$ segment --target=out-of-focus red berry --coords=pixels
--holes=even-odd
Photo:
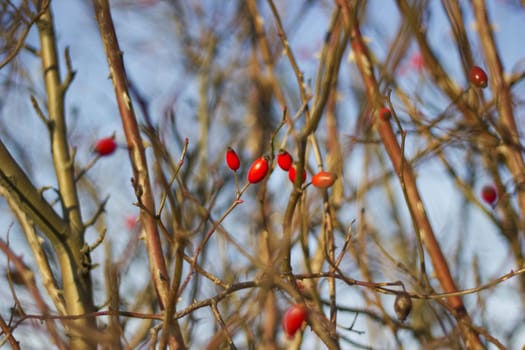
[[[292,337],[301,327],[306,320],[307,316],[307,310],[305,306],[301,304],[294,304],[289,307],[285,313],[282,320],[283,329],[288,337]]]
[[[498,196],[497,191],[495,187],[491,185],[487,185],[482,188],[481,192],[481,196],[484,201],[488,204],[490,205],[494,205],[496,201]]]
[[[325,171],[321,171],[319,172],[313,176],[311,181],[313,186],[320,188],[327,188],[333,185],[336,179],[337,178],[335,174],[330,172]]]
[[[296,170],[294,166],[291,166],[288,171],[288,175],[289,179],[292,183],[295,183],[296,174]],[[304,183],[306,179],[306,172],[303,168],[302,175],[302,182],[300,183]]]
[[[280,150],[277,156],[277,162],[280,168],[286,171],[289,171],[290,167],[292,166],[293,160],[292,156],[285,150]]]
[[[106,156],[111,154],[115,151],[117,147],[117,143],[115,141],[113,137],[107,137],[105,138],[99,139],[96,143],[94,149],[95,152],[101,156]]]
[[[483,88],[487,87],[488,83],[488,78],[486,72],[480,67],[478,66],[474,66],[470,69],[469,74],[469,79],[472,84],[478,87]]]

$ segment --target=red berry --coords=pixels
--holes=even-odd
[[[497,191],[495,187],[491,185],[487,185],[482,188],[481,194],[482,198],[487,204],[492,205],[496,202],[498,195],[497,196]]]
[[[384,107],[380,109],[378,113],[381,120],[387,121],[391,118],[392,114],[390,109],[386,107]]]
[[[283,329],[288,337],[292,337],[301,327],[306,320],[307,316],[307,310],[305,306],[301,304],[294,304],[289,307],[285,313],[282,320]]]
[[[295,183],[296,174],[296,170],[294,166],[291,166],[288,171],[288,175],[289,179],[292,183]],[[302,172],[302,183],[304,183],[306,179],[306,173],[304,169]]]
[[[288,171],[292,165],[293,161],[293,159],[291,155],[285,150],[281,149],[278,154],[277,157],[277,162],[280,168],[286,171]]]
[[[470,69],[469,74],[469,79],[472,84],[478,87],[483,88],[487,87],[488,82],[488,78],[486,73],[481,67],[477,66],[474,66]]]
[[[229,146],[225,155],[225,159],[228,166],[231,170],[236,171],[240,168],[240,160],[235,150],[230,147]]]
[[[128,215],[125,219],[125,223],[128,229],[131,230],[132,230],[139,225],[138,217],[135,215]]]
[[[334,173],[324,171],[320,171],[320,172],[313,176],[311,181],[314,186],[320,188],[327,188],[333,185],[337,177]]]
[[[260,157],[253,162],[248,172],[248,176],[247,177],[249,182],[253,184],[253,183],[257,183],[264,179],[264,178],[267,174],[269,169],[268,160],[266,157]]]
[[[97,153],[101,156],[106,156],[111,154],[116,150],[117,146],[117,145],[113,137],[107,137],[105,138],[99,139],[95,145],[94,150]]]

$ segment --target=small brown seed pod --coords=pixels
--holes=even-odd
[[[410,312],[412,307],[412,303],[411,299],[408,294],[403,292],[397,295],[395,301],[394,306],[394,310],[398,319],[403,322],[405,321]]]

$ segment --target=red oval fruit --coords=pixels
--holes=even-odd
[[[280,168],[286,171],[288,171],[292,165],[293,161],[293,160],[292,156],[286,151],[287,150],[281,149],[278,154],[277,157],[277,162]]]
[[[228,147],[225,155],[225,159],[228,166],[231,170],[236,171],[240,168],[240,160],[237,154],[233,148],[229,147]]]
[[[386,107],[384,107],[379,110],[378,114],[381,120],[387,121],[391,118],[392,114],[390,109]]]
[[[139,223],[139,218],[135,215],[128,215],[125,219],[125,224],[126,226],[130,231],[137,227]]]
[[[101,156],[106,156],[111,154],[116,150],[117,146],[117,145],[113,137],[107,137],[101,139],[97,141],[93,150]]]
[[[266,157],[260,157],[253,162],[248,172],[248,176],[247,177],[249,182],[253,184],[253,183],[257,183],[261,181],[267,175],[269,168],[268,161]]]
[[[487,185],[482,188],[481,195],[482,198],[487,204],[492,205],[496,202],[497,198],[497,191],[495,187],[491,185]]]
[[[289,179],[292,183],[295,183],[296,174],[296,170],[294,166],[291,166],[288,171],[288,175]],[[307,171],[303,170],[302,175],[302,183],[304,183],[306,179],[306,172]]]
[[[285,332],[288,337],[292,337],[301,327],[306,320],[307,316],[307,310],[305,306],[301,304],[294,304],[289,307],[283,316],[282,322],[283,328]]]
[[[321,171],[319,172],[313,176],[311,181],[314,186],[318,188],[327,188],[333,185],[337,177],[334,173],[329,172],[325,171]]]
[[[474,66],[470,69],[469,74],[469,79],[472,84],[478,87],[483,88],[487,87],[488,82],[488,78],[486,73],[481,67],[477,66]]]

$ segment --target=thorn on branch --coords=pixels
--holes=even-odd
[[[76,74],[76,72],[72,67],[72,66],[69,47],[66,47],[64,51],[64,57],[66,65],[66,70],[67,70],[65,79],[61,85],[61,87],[60,87],[62,95],[64,95],[67,91]]]
[[[38,116],[46,126],[47,127],[49,132],[51,132],[52,128],[52,123],[45,115],[39,105],[37,100],[36,99],[32,94],[30,98],[33,107]]]
[[[111,196],[107,196],[100,205],[96,212],[95,213],[90,220],[89,220],[83,225],[86,227],[93,226],[103,212],[105,211],[105,207],[110,197]]]
[[[88,253],[95,250],[103,241],[105,238],[105,237],[107,230],[108,229],[104,228],[97,239],[91,246],[87,246],[87,252],[85,253]]]
[[[55,189],[51,186],[45,186],[41,187],[38,191],[39,195],[43,198],[44,198],[44,192],[51,189],[53,190]]]
[[[73,169],[74,165],[74,161],[76,156],[77,148],[75,147],[72,148],[72,153],[69,160],[65,165],[66,168],[69,169]]]
[[[356,312],[354,319],[351,324],[348,328],[344,328],[355,333],[361,335],[365,334],[365,331],[359,331],[354,329],[357,319],[359,315],[359,312]]]

